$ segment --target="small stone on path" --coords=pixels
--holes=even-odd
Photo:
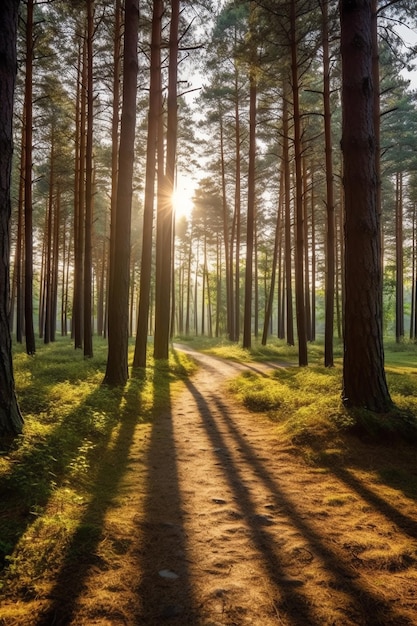
[[[163,569],[158,572],[159,576],[163,578],[168,579],[174,580],[179,578],[178,574],[172,571],[167,569]]]

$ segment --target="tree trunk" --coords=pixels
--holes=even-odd
[[[161,94],[161,35],[163,4],[162,0],[154,0],[153,7],[151,51],[150,82],[148,121],[147,155],[144,203],[141,273],[138,320],[133,367],[146,367],[147,340],[149,323],[149,310],[152,267],[152,238],[154,210],[155,178],[158,128],[158,121],[161,114],[162,99]]]
[[[235,154],[236,159],[235,174],[235,189],[234,212],[234,228],[231,229],[234,231],[235,245],[234,253],[235,257],[235,278],[234,301],[234,340],[238,342],[240,333],[240,251],[241,229],[241,151],[240,147],[241,141],[240,116],[239,107],[238,80],[239,75],[237,63],[235,60]],[[231,247],[231,255],[233,252],[233,247]]]
[[[173,221],[172,198],[174,189],[177,137],[177,91],[179,10],[180,0],[171,0],[171,18],[169,44],[170,49],[168,75],[167,118],[166,165],[162,202],[159,207],[160,211],[160,218],[157,230],[157,238],[160,242],[157,246],[157,255],[155,317],[154,355],[155,359],[167,359],[169,350],[170,323],[171,277]]]
[[[285,295],[286,301],[287,345],[294,345],[293,310],[292,291],[292,258],[291,223],[290,181],[290,162],[289,145],[288,96],[288,91],[285,83],[283,98],[283,111],[282,115],[283,125],[283,156],[284,178],[285,200]]]
[[[377,178],[375,163],[374,99],[372,80],[372,54],[371,0],[340,0],[342,69],[342,110],[343,114],[342,147],[344,163],[345,217],[345,314],[344,337],[343,392],[344,403],[350,407],[363,407],[376,412],[386,412],[392,405],[385,378],[382,324],[382,288],[380,218],[377,203]]]
[[[74,346],[77,350],[82,348],[83,338],[83,263],[84,241],[84,215],[85,193],[85,146],[86,136],[85,132],[86,110],[86,76],[87,64],[86,59],[87,49],[85,36],[83,45],[80,43],[78,60],[77,83],[77,92],[75,142],[75,165],[74,188],[74,287],[73,298],[72,331],[74,339]]]
[[[333,153],[331,123],[330,88],[330,66],[329,43],[328,0],[321,3],[322,15],[322,36],[323,58],[323,94],[324,116],[325,153],[326,175],[326,214],[327,218],[326,245],[325,304],[325,346],[324,363],[326,367],[333,367],[334,363],[333,349],[334,327],[335,270],[335,227],[334,204],[333,173]]]
[[[254,237],[255,215],[255,168],[256,146],[256,109],[257,89],[254,62],[252,58],[249,73],[250,92],[249,95],[249,142],[248,187],[247,221],[246,238],[246,256],[245,279],[244,313],[243,334],[243,348],[249,349],[251,346],[252,322],[252,305],[253,271]]]
[[[283,167],[280,171],[279,194],[279,202],[277,212],[274,243],[270,285],[266,309],[261,343],[265,346],[267,342],[269,324],[272,316],[272,311],[274,299],[274,292],[276,280],[276,275],[280,240],[281,234],[281,209],[283,193]],[[278,308],[280,305],[280,299],[278,296]],[[278,326],[280,316],[278,311]],[[278,293],[281,293],[280,288]]]
[[[33,216],[32,191],[33,115],[33,67],[34,47],[33,24],[33,0],[28,0],[27,5],[26,28],[26,65],[25,88],[25,147],[26,151],[25,162],[25,262],[25,296],[24,300],[26,349],[28,355],[32,355],[36,352],[33,318]]]
[[[396,342],[400,343],[404,337],[404,262],[403,239],[403,180],[402,173],[397,173],[396,178],[396,194],[395,235],[396,264],[395,262],[396,272],[396,299],[395,310],[396,314],[395,318],[396,326]]]
[[[131,213],[133,186],[134,147],[136,124],[136,102],[138,63],[137,45],[138,39],[139,11],[138,0],[125,0],[124,64],[123,71],[123,96],[119,156],[119,175],[117,195],[117,209],[115,229],[115,247],[114,268],[110,273],[111,277],[108,325],[108,356],[104,383],[111,385],[125,385],[128,377],[129,296]]]
[[[14,90],[17,65],[16,52],[17,22],[19,2],[15,0],[3,0],[0,6],[0,355],[0,438],[5,438],[13,437],[22,431],[23,421],[16,398],[13,373],[12,351],[10,329],[9,325],[10,255],[9,245],[10,235],[9,229],[11,210],[10,192],[13,144],[13,136],[12,129]]]
[[[299,90],[296,23],[296,0],[291,0],[290,13],[291,64],[293,107],[295,175],[295,202],[296,224],[295,269],[296,318],[297,324],[299,367],[308,365],[305,306],[304,299],[304,270],[303,255],[305,243],[304,238],[302,184],[302,171],[301,162],[302,156],[301,133],[301,120],[299,102]]]
[[[84,320],[84,357],[92,358],[93,354],[92,333],[92,235],[93,209],[93,99],[93,47],[94,25],[94,0],[87,0],[87,7],[87,116],[86,143],[86,173],[85,196],[85,227],[84,250]]]

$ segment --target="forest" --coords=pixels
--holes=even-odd
[[[269,3],[231,2],[220,7],[201,2],[165,7],[163,2],[140,5],[136,32],[125,32],[122,2],[54,2],[22,3],[18,28],[18,71],[14,112],[14,151],[12,199],[10,321],[17,343],[25,342],[27,354],[35,353],[35,334],[47,344],[58,335],[70,336],[75,347],[91,358],[93,334],[109,340],[108,382],[119,385],[127,381],[126,336],[136,336],[134,367],[145,367],[148,336],[152,337],[156,358],[167,358],[169,341],[175,335],[223,336],[250,349],[253,336],[265,345],[271,336],[298,345],[300,366],[308,364],[307,345],[318,337],[325,338],[325,366],[333,366],[333,340],[343,338],[346,295],[345,282],[345,255],[342,140],[340,27],[338,4],[317,1]],[[377,213],[380,217],[383,311],[382,332],[399,342],[416,336],[415,94],[403,72],[413,67],[415,11],[409,1],[372,4],[372,72],[375,120]],[[112,271],[118,276],[112,295]]]
[[[186,624],[385,625],[415,624],[413,587],[417,560],[415,443],[417,439],[417,8],[412,0],[44,0],[3,0],[0,13],[0,590],[0,625],[53,624]],[[245,554],[254,571],[244,568]]]

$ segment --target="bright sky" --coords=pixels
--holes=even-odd
[[[188,218],[190,217],[193,205],[192,199],[195,192],[196,183],[184,174],[178,173],[177,178],[176,190],[174,191],[173,202],[176,218],[184,217]]]

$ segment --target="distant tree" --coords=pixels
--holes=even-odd
[[[134,359],[133,363],[134,367],[146,367],[147,341],[149,322],[150,292],[152,273],[152,240],[154,205],[157,146],[158,125],[161,109],[161,37],[163,6],[162,0],[154,0],[153,5],[151,44],[150,84],[148,118],[147,155],[145,187],[143,228],[143,235],[139,307]]]
[[[0,344],[1,348],[0,371],[0,437],[7,437],[14,436],[21,432],[23,425],[23,421],[16,398],[13,373],[11,341],[9,322],[9,226],[11,210],[10,195],[12,155],[13,145],[12,123],[15,79],[17,66],[16,53],[16,43],[17,21],[19,0],[4,0],[0,6]]]
[[[377,206],[377,178],[375,156],[374,102],[372,76],[372,21],[371,10],[372,0],[340,0],[342,70],[342,109],[343,113],[342,146],[344,165],[345,216],[345,317],[343,383],[343,400],[348,407],[363,407],[376,412],[384,412],[390,409],[392,403],[385,378],[383,345],[380,217]]]
[[[84,249],[84,322],[83,326],[84,332],[84,357],[93,357],[92,332],[92,237],[93,205],[93,48],[94,26],[94,0],[87,0],[87,38],[86,42],[87,50],[87,91],[86,95],[87,107],[87,114],[85,168],[85,226]]]
[[[24,276],[25,286],[24,306],[25,316],[25,326],[26,350],[28,354],[34,354],[36,350],[33,320],[33,197],[32,171],[33,149],[33,74],[34,40],[33,26],[34,0],[28,0],[26,16],[26,32],[25,97],[25,169],[24,174],[25,184],[24,207],[25,242],[25,272]]]
[[[255,229],[255,178],[256,172],[255,168],[256,148],[256,124],[257,90],[256,70],[257,54],[255,36],[253,32],[255,13],[254,3],[250,2],[249,31],[249,46],[250,50],[249,71],[249,143],[248,166],[248,197],[247,212],[246,245],[245,285],[244,308],[243,339],[243,347],[249,349],[251,345],[252,321],[252,301],[253,279],[253,261]]]
[[[174,189],[178,123],[177,114],[178,50],[179,45],[178,38],[180,10],[180,0],[171,0],[171,16],[169,42],[169,57],[167,107],[166,161],[165,174],[162,189],[158,190],[158,202],[156,248],[155,318],[154,357],[158,359],[168,359],[170,329],[172,266],[172,248],[173,220],[172,197]]]
[[[129,300],[131,214],[133,187],[133,174],[134,146],[136,123],[136,102],[138,63],[137,45],[138,37],[139,11],[138,0],[125,0],[124,58],[123,73],[123,93],[119,155],[119,173],[117,195],[116,225],[114,225],[115,243],[114,268],[110,271],[111,279],[109,295],[108,340],[109,349],[104,383],[111,385],[124,385],[128,377]]]

